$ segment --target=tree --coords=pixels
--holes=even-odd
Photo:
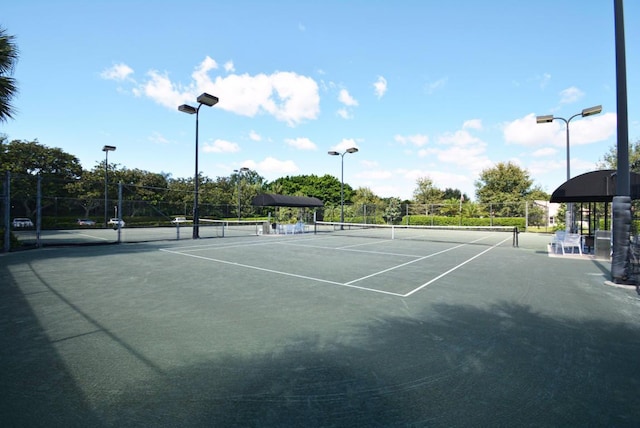
[[[388,205],[385,211],[384,217],[387,222],[393,224],[402,218],[401,206],[401,202],[399,198],[392,197],[388,199]]]
[[[464,194],[458,189],[446,188],[443,193],[443,197],[441,198],[444,200],[456,199],[458,202],[462,196],[463,202],[469,201],[469,199],[468,195]]]
[[[328,205],[340,205],[341,201],[341,181],[332,176],[327,174],[321,177],[314,175],[304,175],[289,177],[281,177],[265,186],[273,193],[291,195],[298,194],[311,197],[315,197],[321,200]],[[345,204],[351,203],[354,191],[352,187],[344,182],[344,198]],[[276,192],[272,190],[276,185],[280,190],[280,192]]]
[[[491,205],[491,211],[497,215],[502,216],[524,216],[524,202],[532,191],[531,186],[534,184],[529,175],[528,171],[522,169],[512,162],[501,162],[491,168],[487,168],[482,171],[479,179],[475,182],[476,192],[476,197],[480,203]]]
[[[14,36],[7,34],[6,30],[0,27],[0,122],[6,122],[9,118],[13,118],[14,110],[10,100],[17,94],[17,84],[14,78],[10,77],[15,69],[19,54],[17,46],[14,41]]]
[[[84,209],[84,213],[83,217],[89,217],[91,212],[99,207],[103,205],[104,191],[104,172],[97,171],[97,168],[91,171],[83,171],[80,178],[67,184],[66,189],[74,199],[75,203]]]
[[[80,178],[82,170],[79,160],[74,156],[58,148],[50,148],[35,141],[30,142],[14,140],[7,144],[2,144],[1,161],[1,169],[12,173],[12,200],[21,205],[25,216],[33,217],[36,209],[37,177],[41,177],[42,205],[43,210],[54,203],[54,197],[66,197],[71,196],[66,186],[70,183]]]
[[[629,160],[630,170],[637,173],[640,173],[640,140],[637,141],[629,145]],[[596,166],[600,169],[617,169],[617,146],[612,146],[602,159]]]
[[[417,187],[413,193],[414,202],[418,204],[429,204],[440,202],[443,196],[443,192],[439,189],[435,187],[432,180],[428,177],[421,177],[416,180]]]

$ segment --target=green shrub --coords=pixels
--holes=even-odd
[[[517,227],[520,229],[524,229],[525,225],[525,219],[520,217],[495,217],[492,219],[487,217],[479,218],[474,217],[470,218],[462,217],[440,216],[414,215],[403,217],[401,224],[435,226],[506,226]]]

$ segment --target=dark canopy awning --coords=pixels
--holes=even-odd
[[[313,197],[297,196],[270,194],[259,194],[252,199],[252,205],[255,206],[288,207],[323,207],[323,202],[317,198]]]
[[[550,202],[558,203],[563,202],[575,203],[584,202],[611,202],[616,193],[616,170],[599,170],[586,173],[572,178],[568,181],[564,183],[554,191],[551,197]],[[630,171],[631,197],[632,200],[640,199],[640,175]]]

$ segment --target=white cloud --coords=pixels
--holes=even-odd
[[[346,89],[341,89],[339,93],[338,100],[346,106],[353,107],[351,106],[356,106],[358,105],[358,101],[353,98]]]
[[[234,72],[235,70],[235,69],[234,65],[232,61],[228,61],[224,64],[224,68],[226,72]]]
[[[224,140],[217,139],[212,143],[205,143],[203,149],[204,152],[211,153],[232,153],[240,151],[240,148],[238,144]]]
[[[471,119],[473,120],[468,120],[463,123],[463,129],[467,129],[482,130],[483,128],[481,119]]]
[[[253,130],[251,130],[249,134],[249,138],[253,141],[254,141],[258,142],[262,140],[262,137],[258,133]]]
[[[208,56],[196,68],[192,75],[192,82],[187,86],[172,82],[167,74],[152,70],[147,73],[148,79],[133,90],[136,96],[145,96],[166,107],[174,109],[181,104],[194,104],[199,93],[206,92],[217,96],[221,100],[216,107],[241,115],[252,117],[258,114],[268,113],[280,121],[286,122],[290,126],[294,126],[306,120],[316,119],[319,113],[319,93],[318,85],[312,78],[292,72],[278,72],[268,75],[230,74],[224,77],[218,76],[213,81],[208,73],[218,68],[217,62]],[[233,64],[229,62],[224,66],[227,71],[233,70]]]
[[[595,143],[604,141],[616,135],[617,129],[617,117],[616,113],[607,113],[580,119],[575,122],[570,122],[570,145],[582,145]]]
[[[298,138],[294,139],[285,139],[285,142],[290,146],[296,148],[300,150],[317,150],[317,148],[316,144],[311,141],[310,139],[306,138]]]
[[[270,176],[276,178],[280,177],[284,175],[293,174],[297,173],[300,169],[292,160],[282,161],[270,156],[259,162],[257,162],[250,160],[245,162],[244,165],[253,170],[260,171],[260,175]]]
[[[441,89],[445,86],[448,81],[448,77],[444,77],[435,81],[427,83],[425,86],[426,91],[429,95],[433,93],[437,90]]]
[[[210,85],[210,79],[208,75],[209,71],[218,69],[218,65],[217,62],[208,56],[196,67],[196,68],[192,74],[193,79],[197,88],[203,88],[204,92],[210,92],[204,89]],[[214,91],[213,95],[217,95]]]
[[[120,63],[113,66],[107,69],[100,73],[100,77],[107,80],[114,80],[119,81],[128,80],[134,72],[134,70],[124,63]]]
[[[556,135],[560,124],[556,123],[540,124],[536,124],[536,114],[530,113],[524,117],[516,119],[513,121],[502,125],[504,140],[508,143],[512,143],[525,146],[547,146],[550,144],[555,144]]]
[[[373,83],[375,93],[378,98],[380,99],[386,93],[387,89],[387,80],[382,76],[378,76],[378,78],[374,84]]]
[[[352,114],[345,108],[342,108],[337,111],[338,116],[339,116],[344,119],[349,119],[353,118]]]
[[[162,74],[154,70],[147,72],[148,80],[133,90],[134,95],[139,96],[145,96],[168,108],[176,109],[179,105],[190,102],[195,99],[190,93],[179,90],[170,80],[166,74]]]
[[[147,138],[149,139],[148,140],[156,144],[167,144],[170,142],[163,135],[158,132],[153,132],[151,136]]]
[[[539,79],[539,84],[540,88],[544,89],[547,86],[551,79],[551,75],[548,73],[544,73]]]
[[[355,139],[351,138],[345,138],[341,140],[341,142],[331,148],[331,150],[337,151],[343,153],[341,152],[345,152],[348,149],[354,147],[359,149],[359,148]]]
[[[531,153],[531,156],[536,157],[550,157],[556,155],[558,152],[558,150],[554,148],[548,147],[544,148],[542,148],[535,151]]]
[[[356,177],[367,180],[383,180],[392,178],[395,175],[391,171],[383,170],[366,170],[357,174],[356,173]]]
[[[533,113],[503,125],[503,135],[506,142],[526,146],[534,147],[538,146],[542,147],[552,145],[558,147],[566,146],[566,126],[563,120],[555,120],[551,123],[537,124],[535,115]],[[605,114],[584,118],[577,117],[575,121],[569,122],[569,136],[571,145],[584,145],[604,141],[615,135],[617,124],[616,113],[606,113]]]
[[[394,140],[404,145],[409,143],[417,147],[425,146],[429,141],[429,136],[422,134],[416,134],[414,135],[406,136],[398,135],[394,136]]]
[[[570,87],[565,89],[560,92],[560,104],[568,104],[576,102],[582,98],[583,98],[584,94],[581,90],[575,87]]]

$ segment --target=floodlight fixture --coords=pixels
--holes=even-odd
[[[570,170],[570,143],[569,124],[571,120],[579,116],[585,117],[601,113],[602,109],[601,105],[583,109],[580,113],[574,114],[567,119],[562,117],[557,117],[553,115],[537,116],[536,121],[538,124],[543,123],[548,123],[554,120],[561,120],[565,122],[566,126],[566,180],[569,181],[571,177]],[[568,203],[567,205],[565,226],[567,231],[573,231],[574,227],[573,214],[573,203]]]
[[[546,115],[542,116],[538,116],[536,117],[536,121],[538,124],[543,123],[547,123],[552,122],[554,118],[553,115]]]
[[[180,105],[178,108],[179,111],[189,114],[196,114],[195,152],[195,163],[194,186],[193,230],[193,239],[199,238],[199,209],[198,205],[199,187],[198,151],[198,136],[199,128],[198,119],[200,107],[204,105],[211,107],[219,102],[218,97],[203,92],[196,100],[199,103],[197,108],[187,104]]]
[[[178,110],[185,113],[190,114],[196,114],[198,110],[194,107],[187,104],[183,104],[178,107]]]
[[[197,97],[197,101],[199,104],[203,104],[211,107],[219,102],[219,98],[215,96],[211,95],[207,93],[202,93],[201,95]]]
[[[105,174],[104,205],[104,224],[105,228],[108,227],[108,211],[107,207],[108,203],[108,152],[116,150],[116,146],[108,145],[104,145],[101,151],[105,152]]]
[[[602,107],[603,106],[600,105],[596,106],[588,108],[582,110],[581,115],[582,117],[586,117],[592,115],[598,114],[602,111]]]
[[[344,158],[345,154],[350,153],[356,153],[359,149],[355,147],[350,147],[341,153],[337,151],[328,151],[328,154],[332,156],[341,156],[341,218],[340,222],[344,224]],[[344,226],[341,223],[341,230]]]

